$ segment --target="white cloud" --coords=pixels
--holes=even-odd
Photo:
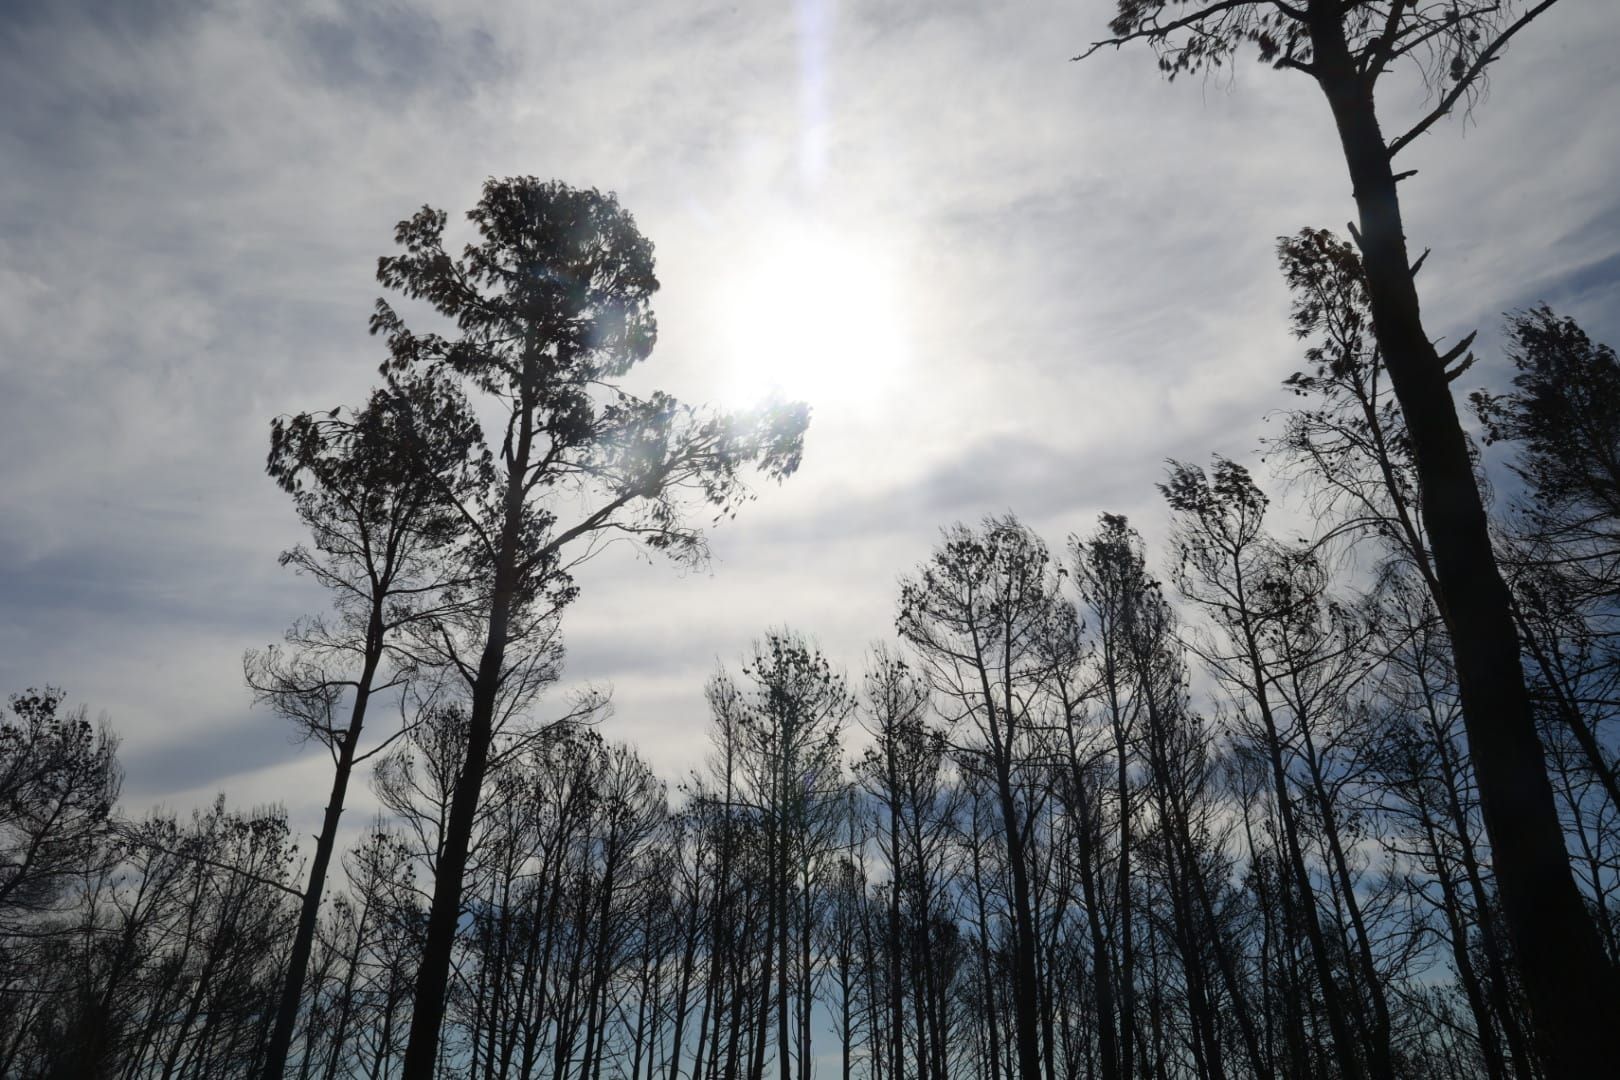
[[[705,748],[702,680],[769,626],[791,623],[854,666],[869,640],[889,636],[896,579],[926,556],[941,524],[1015,509],[1056,544],[1107,508],[1140,515],[1159,540],[1154,489],[1163,458],[1251,449],[1295,359],[1271,248],[1277,234],[1347,220],[1352,207],[1326,107],[1306,80],[1242,62],[1225,81],[1164,85],[1143,51],[1067,60],[1100,31],[1106,5],[827,4],[821,50],[803,48],[794,5],[306,5],[130,6],[36,5],[0,41],[0,260],[0,451],[9,465],[0,497],[0,687],[59,682],[119,726],[139,799],[195,800],[227,782],[243,802],[279,796],[310,826],[325,798],[318,754],[293,754],[270,716],[250,710],[235,660],[320,599],[277,569],[274,554],[299,538],[290,507],[261,473],[268,417],[355,399],[372,380],[379,346],[365,335],[375,257],[388,251],[393,223],[426,201],[459,214],[486,176],[523,172],[615,189],[659,248],[663,338],[644,379],[697,398],[716,396],[717,288],[754,236],[815,221],[884,254],[915,377],[879,410],[820,406],[804,470],[716,533],[713,570],[686,576],[618,554],[592,565],[566,625],[573,671],[617,685],[610,735],[633,738],[670,769],[695,764]],[[1620,23],[1600,5],[1562,6],[1505,59],[1475,127],[1442,126],[1414,147],[1405,197],[1413,243],[1437,248],[1423,281],[1432,326],[1454,334],[1590,270],[1620,249],[1618,88],[1608,74]],[[1600,335],[1617,331],[1600,277],[1572,289]],[[804,57],[825,61],[806,91]]]

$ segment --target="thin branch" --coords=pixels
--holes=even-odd
[[[119,834],[131,845],[228,872],[256,883],[280,890],[301,900],[305,896],[302,891],[285,883],[215,860],[200,855],[169,849],[155,842],[141,837],[133,831],[119,828]]]
[[[1183,29],[1202,29],[1197,25],[1204,20],[1237,8],[1255,5],[1259,0],[1223,0],[1168,23],[1141,27],[1124,35],[1092,43],[1084,52],[1070,59],[1077,62],[1084,60],[1105,47],[1113,47],[1117,49],[1127,43],[1140,40],[1160,41],[1175,31]]]
[[[1471,66],[1433,110],[1404,134],[1389,144],[1387,155],[1392,159],[1441,118],[1449,113],[1480,77],[1487,65],[1495,60],[1498,54],[1512,37],[1559,0],[1541,0],[1500,34],[1482,51]]]

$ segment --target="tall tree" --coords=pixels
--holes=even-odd
[[[416,379],[373,392],[366,406],[349,416],[305,413],[273,421],[268,473],[293,497],[299,517],[311,531],[313,547],[296,546],[280,558],[330,591],[334,618],[301,619],[286,635],[286,647],[248,653],[243,664],[255,696],[297,724],[302,735],[325,745],[333,761],[332,786],[317,842],[263,1070],[264,1080],[279,1080],[286,1068],[327,876],[353,768],[389,744],[393,735],[362,754],[360,740],[373,698],[411,678],[412,663],[396,654],[391,671],[386,660],[401,629],[435,619],[454,596],[448,592],[455,569],[443,556],[457,539],[459,522],[445,493],[462,486],[454,471],[463,467],[472,423],[457,388],[440,380]],[[335,716],[347,704],[347,723],[340,726]]]
[[[1012,889],[1014,1034],[1020,1080],[1039,1080],[1041,1073],[1039,976],[1030,865],[1035,815],[1020,779],[1041,725],[1040,692],[1049,664],[1041,645],[1056,607],[1057,574],[1044,543],[1011,516],[986,520],[979,531],[960,525],[949,530],[930,560],[902,584],[897,630],[920,657],[922,669],[952,725],[965,724],[978,738],[969,755],[984,772],[993,795]]]
[[[1571,815],[1598,824],[1620,809],[1620,749],[1615,742],[1615,719],[1620,713],[1620,362],[1611,348],[1592,341],[1579,326],[1543,305],[1508,317],[1508,354],[1516,371],[1511,392],[1495,395],[1481,390],[1470,400],[1486,427],[1487,442],[1504,443],[1514,455],[1507,465],[1523,484],[1512,496],[1500,532],[1522,636],[1531,663],[1531,689],[1546,721],[1544,729],[1561,768],[1576,774],[1567,796],[1595,787],[1601,798],[1569,807]]]
[[[1267,535],[1263,520],[1269,502],[1241,465],[1218,457],[1211,475],[1195,466],[1172,462],[1162,490],[1176,518],[1175,542],[1183,554],[1173,576],[1183,596],[1208,614],[1220,637],[1194,649],[1245,710],[1257,720],[1244,735],[1256,758],[1264,762],[1276,806],[1286,868],[1282,886],[1297,907],[1326,1014],[1333,1055],[1346,1077],[1393,1078],[1386,1024],[1362,1056],[1346,979],[1333,948],[1331,927],[1325,927],[1307,849],[1307,798],[1292,764],[1316,718],[1283,690],[1320,659],[1290,655],[1293,632],[1318,604],[1324,580],[1310,555],[1286,550]]]
[[[1615,804],[1620,809],[1620,776],[1607,748],[1599,750],[1596,729],[1620,707],[1620,471],[1620,361],[1611,347],[1593,342],[1575,322],[1541,306],[1509,318],[1509,358],[1515,366],[1514,391],[1500,395],[1477,391],[1470,400],[1486,427],[1488,442],[1504,442],[1517,453],[1509,466],[1524,483],[1506,526],[1522,626],[1540,673],[1541,689],[1572,729]]]
[[[1498,871],[1502,900],[1534,1015],[1538,1044],[1553,1076],[1583,1076],[1603,1051],[1601,1031],[1620,1010],[1620,987],[1572,876],[1522,667],[1510,595],[1496,561],[1469,450],[1450,388],[1471,337],[1441,354],[1424,328],[1414,276],[1422,261],[1410,258],[1397,188],[1396,157],[1447,114],[1478,99],[1488,67],[1515,36],[1557,1],[1516,3],[1511,0],[1196,0],[1118,0],[1109,38],[1086,51],[1140,41],[1152,46],[1167,76],[1208,70],[1252,43],[1263,60],[1314,79],[1334,119],[1358,212],[1356,239],[1361,251],[1373,326],[1406,425],[1433,562],[1436,602],[1451,634],[1470,749]],[[1436,94],[1400,135],[1386,137],[1374,92],[1381,78],[1402,63],[1416,65]]]
[[[437,870],[404,1070],[405,1080],[428,1080],[436,1065],[452,948],[460,915],[469,844],[488,762],[499,702],[522,675],[523,644],[575,595],[568,570],[615,536],[627,536],[680,559],[702,558],[703,534],[684,513],[691,502],[706,503],[721,517],[747,496],[743,470],[753,466],[774,479],[787,476],[798,464],[807,413],[802,406],[772,408],[744,416],[700,414],[661,393],[637,397],[622,381],[652,350],[657,328],[648,303],[656,287],[651,246],[612,195],[521,177],[489,181],[469,217],[479,236],[456,257],[445,250],[446,213],[427,207],[398,225],[396,238],[403,252],[378,260],[381,284],[429,305],[453,329],[417,332],[384,300],[379,300],[371,328],[389,343],[385,372],[396,380],[425,372],[446,376],[477,392],[475,410],[495,418],[497,438],[476,429],[469,457],[481,480],[472,494],[451,496],[466,533],[463,549],[471,580],[468,603],[477,616],[434,634],[431,644],[465,683],[469,704],[467,739]]]
[[[843,678],[821,653],[797,634],[769,633],[753,650],[744,672],[750,683],[733,698],[739,711],[742,785],[737,794],[761,823],[766,848],[767,940],[774,954],[765,956],[766,972],[775,971],[776,1065],[781,1080],[789,1080],[796,1043],[801,1071],[809,1069],[804,1022],[813,991],[807,964],[800,962],[813,937],[807,912],[814,868],[831,854],[844,802],[839,748],[841,732],[856,704]],[[796,991],[799,1008],[790,1013],[789,997]],[[725,696],[727,692],[717,687],[710,696]]]
[[[1314,542],[1320,547],[1342,541],[1353,546],[1370,537],[1383,543],[1380,562],[1402,561],[1414,568],[1433,595],[1438,591],[1420,509],[1410,443],[1373,330],[1365,272],[1355,246],[1329,231],[1308,228],[1278,241],[1279,262],[1292,295],[1291,316],[1295,336],[1306,342],[1306,369],[1291,374],[1283,384],[1306,403],[1286,413],[1280,435],[1265,440],[1268,451],[1279,456],[1285,473],[1307,481],[1311,509],[1321,530]]]
[[[886,889],[886,929],[879,939],[884,946],[887,1038],[879,1041],[891,1075],[944,1080],[947,1068],[949,963],[947,935],[941,932],[949,882],[948,844],[958,811],[957,789],[947,781],[948,746],[943,732],[929,722],[930,694],[926,682],[900,657],[882,646],[874,650],[865,680],[861,721],[873,741],[858,763],[857,772],[866,793],[878,851],[890,871]],[[909,1025],[913,1035],[909,1068],[905,1035]],[[909,1023],[906,1008],[908,990],[911,1003]]]

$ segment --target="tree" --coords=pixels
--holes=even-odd
[[[1512,466],[1527,486],[1498,530],[1500,559],[1508,580],[1541,734],[1562,781],[1572,770],[1581,776],[1560,785],[1559,800],[1571,817],[1601,823],[1607,812],[1601,800],[1620,808],[1620,781],[1602,730],[1612,713],[1617,672],[1613,647],[1615,561],[1611,507],[1605,510],[1606,463],[1616,460],[1617,425],[1611,400],[1620,384],[1613,362],[1574,325],[1541,307],[1510,319],[1511,354],[1520,370],[1521,392],[1502,396],[1476,391],[1470,401],[1486,425],[1488,440],[1514,439],[1526,447],[1525,459]],[[1266,441],[1310,491],[1311,506],[1324,528],[1316,542],[1381,540],[1382,577],[1391,581],[1409,566],[1434,596],[1437,592],[1429,544],[1422,528],[1408,438],[1374,339],[1362,262],[1353,246],[1324,231],[1308,229],[1279,241],[1279,255],[1292,292],[1295,333],[1308,342],[1309,369],[1290,376],[1285,384],[1309,403],[1286,414],[1282,436]],[[1600,795],[1583,808],[1570,800],[1593,787]]]
[[[1620,808],[1620,768],[1612,728],[1620,703],[1620,364],[1611,348],[1593,342],[1573,320],[1560,317],[1544,305],[1509,316],[1508,355],[1516,370],[1513,392],[1497,395],[1480,390],[1470,400],[1484,424],[1488,442],[1505,443],[1517,452],[1508,465],[1524,486],[1512,498],[1500,533],[1524,646],[1531,661],[1531,691],[1548,722],[1543,727],[1560,766],[1567,760],[1582,777],[1570,789],[1571,796],[1594,780],[1601,801],[1586,808],[1570,805],[1571,815],[1599,821]]]
[[[971,751],[993,792],[1003,846],[1012,883],[1014,1033],[1020,1080],[1038,1080],[1041,1074],[1039,980],[1030,865],[1035,811],[1021,795],[1019,779],[1039,727],[1039,691],[1048,665],[1041,645],[1056,605],[1056,573],[1044,544],[1013,517],[986,520],[978,532],[961,525],[948,530],[933,557],[902,585],[897,627],[902,638],[918,653],[923,671],[953,726],[966,721],[980,741]]]
[[[118,825],[117,866],[79,891],[78,945],[58,957],[56,1005],[32,1068],[3,1068],[6,1075],[78,1076],[97,1075],[188,1077],[255,1074],[262,1062],[285,945],[291,938],[294,888],[287,883],[293,855],[284,813],[274,808],[247,814],[226,811],[222,796],[205,812],[194,812],[188,824],[162,812],[141,823]]]
[[[776,1061],[780,1080],[788,1080],[796,1040],[802,1080],[808,1076],[808,1006],[813,994],[808,950],[812,944],[814,896],[835,841],[844,801],[839,748],[841,732],[856,704],[844,681],[822,654],[798,634],[770,633],[755,646],[743,672],[751,684],[733,692],[716,685],[710,696],[731,701],[738,723],[742,783],[736,795],[761,823],[767,863],[764,884],[768,894],[766,986],[775,975]],[[799,1008],[790,1013],[789,997],[796,981]]]
[[[914,659],[878,650],[858,699],[804,638],[769,635],[737,676],[711,679],[715,756],[672,815],[661,783],[632,751],[606,744],[587,722],[602,700],[587,694],[562,722],[529,717],[501,697],[467,857],[441,1036],[440,1069],[486,1080],[508,1075],[733,1080],[806,1074],[817,1037],[835,1036],[842,1072],[875,1080],[1020,1077],[1018,867],[1024,866],[1040,1077],[1420,1076],[1457,1080],[1538,1076],[1465,750],[1448,639],[1422,579],[1404,559],[1355,604],[1340,603],[1327,561],[1265,533],[1266,499],[1242,468],[1219,459],[1210,473],[1177,465],[1169,480],[1180,560],[1171,573],[1191,612],[1185,621],[1151,575],[1140,537],[1117,515],[1071,546],[1068,574],[1055,570],[1035,535],[1006,519],[955,531],[904,592]],[[66,848],[50,904],[0,929],[0,1075],[196,1078],[261,1072],[299,911],[284,815],[228,813],[222,802],[190,819],[106,820],[103,841]],[[379,822],[343,859],[349,887],[324,905],[306,974],[294,1069],[301,1080],[398,1076],[427,914],[421,881],[442,868],[472,720],[465,697],[448,691],[419,706],[373,777],[393,823]],[[1578,769],[1557,758],[1563,800],[1583,879],[1613,941],[1615,823]],[[852,709],[871,738],[845,785],[840,728]],[[1191,677],[1186,656],[1203,658],[1213,679]],[[1067,577],[1077,586],[1079,612],[1057,592]]]
[[[48,688],[44,691],[32,690],[11,696],[9,718],[0,713],[0,931],[16,931],[53,911],[106,842],[106,829],[122,778],[116,759],[117,741],[107,729],[91,725],[84,709],[64,710],[62,691]]]
[[[42,1056],[53,1058],[59,1070],[83,1063],[98,1067],[109,1054],[110,1028],[92,995],[69,995],[53,984],[53,972],[83,926],[74,917],[87,882],[103,878],[118,861],[111,820],[121,780],[116,738],[105,725],[92,725],[84,708],[68,709],[61,690],[49,688],[11,695],[9,713],[0,710],[0,1026],[16,1033],[0,1040],[0,1074],[11,1075],[13,1060],[24,1053],[23,1039],[34,1036]],[[56,1047],[38,1031],[51,1025],[76,1026],[84,1036],[82,1052]]]
[[[1117,1062],[1113,1061],[1113,1020],[1109,1012],[1112,991],[1107,988],[1111,965],[1100,928],[1093,916],[1101,1031],[1104,1077],[1132,1076],[1136,1033],[1135,966],[1131,896],[1133,801],[1130,769],[1137,719],[1149,706],[1144,679],[1152,676],[1136,670],[1131,638],[1139,629],[1153,590],[1147,577],[1139,540],[1123,518],[1104,514],[1098,532],[1086,541],[1071,537],[1073,573],[1094,642],[1095,693],[1113,739],[1113,778],[1118,818],[1117,877],[1120,1000]],[[1073,790],[1083,795],[1085,781],[1079,764],[1078,743],[1074,736],[1075,709],[1065,703]],[[1082,865],[1092,860],[1082,853]]]
[[[1411,854],[1423,871],[1412,876],[1420,902],[1438,909],[1442,922],[1437,935],[1448,943],[1451,963],[1474,1023],[1474,1032],[1485,1074],[1492,1079],[1532,1075],[1518,1004],[1507,974],[1500,922],[1489,884],[1489,863],[1482,856],[1477,803],[1464,749],[1448,643],[1428,591],[1411,572],[1391,575],[1369,599],[1370,621],[1381,641],[1377,650],[1381,662],[1374,674],[1376,719],[1361,756],[1374,780],[1372,795],[1384,824],[1385,842]]]
[[[496,416],[497,437],[475,428],[467,460],[477,482],[471,492],[451,496],[465,533],[461,551],[467,565],[467,618],[422,640],[465,683],[469,704],[467,741],[439,859],[404,1071],[407,1080],[427,1080],[434,1068],[472,828],[488,763],[498,703],[523,677],[523,647],[575,594],[568,570],[617,535],[680,559],[701,559],[704,536],[684,512],[694,500],[725,516],[748,494],[742,475],[751,467],[780,480],[797,467],[808,412],[801,406],[777,406],[746,415],[700,414],[661,392],[639,398],[621,382],[652,350],[657,328],[648,303],[656,287],[651,246],[613,196],[522,177],[489,181],[469,216],[480,237],[455,257],[445,250],[446,214],[426,207],[396,229],[402,253],[379,259],[379,282],[427,305],[454,326],[450,334],[414,331],[386,300],[379,300],[371,329],[386,338],[390,355],[383,372],[396,381],[423,373],[449,378],[477,393],[475,410]]]
[[[1433,595],[1438,592],[1420,509],[1410,444],[1373,331],[1366,279],[1356,248],[1327,230],[1305,229],[1293,236],[1279,238],[1277,249],[1281,267],[1293,297],[1291,315],[1295,336],[1308,343],[1304,357],[1309,367],[1288,376],[1283,385],[1307,403],[1285,414],[1281,434],[1266,441],[1267,450],[1280,456],[1285,471],[1311,486],[1310,506],[1323,531],[1314,540],[1320,548],[1342,539],[1352,546],[1371,536],[1384,543],[1383,559],[1405,562],[1416,570]]]
[[[930,695],[927,683],[896,654],[881,646],[874,650],[864,683],[861,723],[873,741],[856,765],[866,796],[878,850],[888,867],[886,929],[881,938],[886,951],[887,1039],[874,1039],[886,1052],[891,1075],[944,1080],[947,1070],[949,964],[942,926],[950,871],[947,854],[951,828],[958,813],[956,789],[949,784],[946,769],[948,746],[943,732],[929,722]],[[906,1060],[906,1001],[909,981],[915,1049],[909,1069]]]
[[[1614,659],[1612,642],[1620,625],[1620,361],[1611,347],[1592,342],[1576,323],[1541,306],[1509,318],[1509,357],[1516,369],[1513,393],[1498,395],[1478,391],[1469,399],[1486,427],[1487,442],[1507,442],[1519,451],[1509,467],[1525,483],[1524,493],[1513,500],[1510,532],[1523,602],[1549,617],[1562,610],[1574,636],[1600,641],[1595,667],[1601,669]],[[1614,694],[1584,695],[1589,702]]]
[[[1409,256],[1397,189],[1396,156],[1443,117],[1478,98],[1488,67],[1515,36],[1556,2],[1515,3],[1510,0],[1305,0],[1294,4],[1265,0],[1118,0],[1109,38],[1086,51],[1146,41],[1169,77],[1218,67],[1251,43],[1263,61],[1310,76],[1324,95],[1334,120],[1358,211],[1360,248],[1374,330],[1410,439],[1424,525],[1432,550],[1437,604],[1451,634],[1465,722],[1499,877],[1502,900],[1532,1008],[1538,1044],[1553,1076],[1581,1076],[1599,1056],[1604,1026],[1620,1009],[1620,991],[1565,858],[1563,836],[1524,678],[1509,592],[1494,556],[1485,512],[1450,385],[1472,337],[1441,353],[1424,329],[1414,276],[1422,261]],[[1402,63],[1417,65],[1437,96],[1402,134],[1386,138],[1373,92],[1381,77]]]
[[[244,659],[245,675],[258,700],[269,704],[329,751],[334,765],[332,788],[317,842],[263,1070],[264,1080],[278,1080],[285,1073],[328,870],[353,768],[388,745],[398,732],[363,754],[358,748],[372,698],[411,679],[413,665],[392,647],[401,631],[439,618],[456,570],[443,556],[456,539],[458,522],[445,492],[455,492],[473,424],[457,388],[442,381],[417,378],[374,392],[365,407],[344,418],[339,408],[326,415],[305,413],[274,421],[267,472],[293,497],[299,517],[311,531],[313,548],[300,546],[282,554],[281,562],[309,575],[331,592],[335,619],[303,619],[286,633],[287,648],[250,652]],[[340,728],[333,718],[347,699],[348,723]]]
[[[1293,321],[1311,367],[1285,380],[1308,403],[1286,415],[1281,437],[1267,440],[1269,451],[1280,452],[1292,475],[1305,482],[1322,531],[1317,544],[1375,537],[1383,547],[1377,592],[1368,610],[1372,624],[1390,623],[1390,613],[1415,610],[1407,586],[1416,579],[1433,597],[1437,592],[1429,547],[1421,522],[1409,442],[1374,338],[1365,275],[1356,248],[1325,231],[1308,229],[1279,241],[1279,255],[1294,298]],[[1600,599],[1605,588],[1578,584],[1583,566],[1597,568],[1589,535],[1564,548],[1553,537],[1574,539],[1575,531],[1541,529],[1540,483],[1520,464],[1530,494],[1513,499],[1514,516],[1499,529],[1499,557],[1507,575],[1544,744],[1561,780],[1558,795],[1583,854],[1605,842],[1607,803],[1620,808],[1620,789],[1600,732],[1616,676],[1602,623],[1613,616]],[[1566,476],[1581,476],[1589,467],[1601,476],[1605,450],[1589,441],[1604,428],[1605,395],[1601,353],[1573,326],[1542,309],[1514,317],[1509,326],[1523,381],[1566,405],[1544,401],[1539,427],[1565,446]],[[1480,931],[1492,977],[1477,980],[1465,955],[1455,963],[1474,1012],[1486,1070],[1499,1076],[1504,1065],[1490,1015],[1481,1011],[1489,995],[1515,1062],[1524,1061],[1516,1019],[1500,1005],[1500,949],[1488,918]],[[1478,392],[1470,396],[1492,439],[1508,437],[1507,429],[1529,414],[1516,398]],[[1421,619],[1397,616],[1377,654],[1386,684],[1418,626],[1431,641],[1447,637]],[[1429,858],[1447,901],[1443,911],[1456,940],[1462,889],[1447,887],[1448,857],[1439,851]],[[1604,874],[1589,857],[1591,896],[1606,927]],[[1430,704],[1451,692],[1448,672],[1436,684],[1425,678],[1416,699]],[[1414,841],[1431,846],[1448,831],[1443,820]],[[1587,509],[1571,515],[1576,522],[1601,525],[1603,512]],[[1455,839],[1470,864],[1473,839],[1454,827]],[[1405,804],[1406,796],[1399,790],[1379,796],[1384,806]],[[1452,791],[1446,815],[1456,820],[1459,797]],[[1450,666],[1450,647],[1427,650]],[[1548,347],[1564,358],[1549,362]],[[1371,760],[1384,759],[1370,746]]]
[[[1486,427],[1489,441],[1509,441],[1520,450],[1512,468],[1528,487],[1527,496],[1517,506],[1525,537],[1579,582],[1583,595],[1612,599],[1620,582],[1620,361],[1611,347],[1593,342],[1573,320],[1560,317],[1543,305],[1509,318],[1510,358],[1516,370],[1513,393],[1498,395],[1478,391],[1469,398]]]
[[[1345,655],[1311,631],[1326,581],[1310,554],[1286,551],[1265,533],[1263,519],[1269,502],[1243,467],[1218,457],[1211,476],[1194,466],[1173,462],[1162,490],[1176,518],[1175,540],[1182,554],[1173,577],[1185,598],[1208,613],[1221,637],[1195,650],[1256,723],[1243,736],[1265,767],[1276,805],[1287,872],[1282,888],[1296,906],[1322,995],[1334,1056],[1347,1077],[1393,1080],[1387,1016],[1381,1011],[1369,1046],[1359,1045],[1347,984],[1319,910],[1318,887],[1309,867],[1305,830],[1310,794],[1317,794],[1325,832],[1332,836],[1331,820],[1317,790],[1306,789],[1294,775],[1293,758],[1310,745],[1310,728],[1319,720],[1301,699],[1316,695],[1290,695],[1286,688],[1314,678],[1324,656]],[[1309,639],[1302,656],[1294,646],[1299,636]]]

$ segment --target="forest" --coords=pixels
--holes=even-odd
[[[1492,356],[1426,331],[1402,214],[1400,151],[1478,104],[1487,69],[1521,31],[1557,34],[1555,4],[1476,0],[1119,0],[1084,65],[1149,50],[1172,81],[1255,56],[1316,97],[1344,158],[1348,228],[1307,227],[1275,240],[1297,354],[1277,375],[1279,410],[1253,428],[1263,470],[1220,455],[1166,462],[1156,491],[1172,527],[1159,545],[1106,506],[1075,534],[1045,537],[1012,512],[940,523],[936,545],[893,569],[892,615],[863,658],[831,656],[810,626],[737,626],[738,653],[704,684],[706,764],[674,775],[603,731],[611,694],[569,683],[563,641],[585,563],[620,545],[682,568],[706,566],[709,533],[794,481],[816,404],[778,399],[735,410],[687,404],[640,381],[658,338],[654,246],[616,194],[528,175],[489,179],[465,216],[425,205],[402,220],[376,270],[371,393],[331,409],[304,410],[295,386],[268,425],[266,471],[306,538],[279,559],[329,601],[242,658],[242,685],[263,720],[320,749],[328,789],[286,791],[280,805],[129,813],[114,702],[77,703],[69,687],[17,687],[0,715],[0,1076],[423,1080],[1240,1080],[1567,1080],[1613,1074],[1620,977],[1620,357],[1545,303],[1506,313]],[[1427,96],[1415,123],[1395,129],[1373,87],[1416,70]],[[317,836],[295,836],[286,804],[325,811]],[[356,823],[358,791],[384,809]]]

